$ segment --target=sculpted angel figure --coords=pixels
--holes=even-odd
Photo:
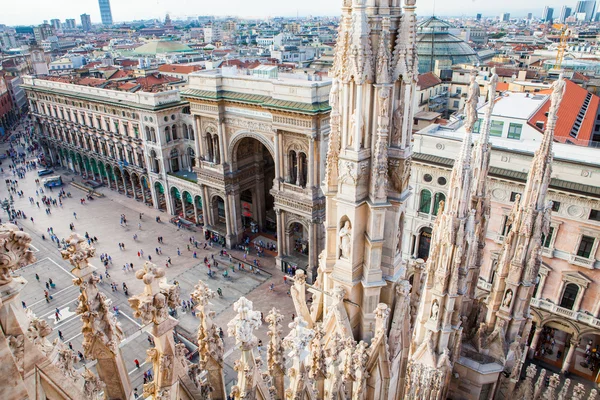
[[[344,225],[340,230],[339,235],[340,239],[340,243],[341,257],[346,259],[350,259],[351,249],[351,234],[352,229],[349,221],[345,221]]]

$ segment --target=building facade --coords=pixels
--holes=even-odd
[[[92,26],[91,22],[91,18],[89,14],[82,14],[80,15],[81,21],[82,29],[84,32],[88,32],[90,31]]]
[[[309,275],[316,273],[317,259],[323,239],[324,198],[318,186],[324,177],[325,145],[329,130],[329,109],[327,98],[331,81],[311,81],[282,76],[274,77],[250,76],[224,69],[190,74],[188,89],[182,92],[183,98],[189,101],[196,129],[199,133],[197,143],[197,181],[206,201],[206,229],[224,239],[229,247],[242,242],[245,228],[255,226],[262,231],[269,231],[277,236],[278,263],[284,270],[288,264],[309,271]]]
[[[195,130],[191,116],[186,113],[187,104],[181,100],[177,91],[172,90],[155,93],[131,93],[53,81],[49,79],[24,77],[24,88],[27,93],[32,113],[37,123],[36,130],[44,150],[47,162],[67,168],[148,205],[174,214],[178,211],[196,223],[202,223],[201,196],[197,186],[175,174],[191,170],[195,160]],[[182,200],[191,204],[187,209],[181,207]]]
[[[113,20],[110,3],[110,0],[98,0],[99,4],[100,11],[102,24],[106,26],[109,26],[113,24]]]
[[[553,175],[546,198],[553,202],[552,217],[549,232],[542,239],[542,263],[531,303],[532,327],[526,340],[531,349],[528,355],[592,381],[598,381],[599,365],[589,353],[600,345],[600,299],[597,295],[599,278],[596,270],[600,265],[600,186],[592,177],[600,172],[600,167],[594,155],[595,149],[579,149],[573,154],[573,146],[554,143]],[[415,134],[411,184],[416,194],[408,200],[403,253],[412,265],[418,266],[417,259],[428,260],[435,221],[440,212],[440,204],[448,198],[451,171],[454,161],[446,156],[459,152],[461,134],[450,134],[430,129]],[[498,265],[502,247],[511,224],[509,216],[517,196],[523,193],[527,174],[536,145],[521,142],[517,145],[508,139],[493,140],[490,171],[487,185],[490,193],[490,217],[486,237],[484,260],[478,282],[476,298],[485,303],[499,275]]]

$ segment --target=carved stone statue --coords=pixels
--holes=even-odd
[[[27,233],[20,231],[16,225],[12,224],[2,224],[0,227],[0,247],[2,247],[0,254],[0,286],[4,285],[12,281],[11,272],[19,267],[27,265],[35,261],[35,257],[30,249],[31,238]]]
[[[84,380],[84,385],[83,387],[85,397],[86,395],[86,400],[94,400],[98,399],[99,394],[104,390],[105,384],[94,373],[84,366],[84,369],[82,373],[82,376]]]
[[[513,297],[512,290],[508,289],[506,293],[503,302],[503,306],[506,307],[510,307],[511,302]]]
[[[437,320],[439,312],[439,306],[437,300],[434,300],[432,305],[431,310],[430,319],[433,320]]]
[[[477,120],[477,107],[480,94],[480,89],[478,84],[475,79],[477,75],[476,70],[472,70],[470,77],[470,84],[468,90],[468,95],[466,100],[465,109],[465,130],[468,132],[472,132],[474,126]]]
[[[352,229],[350,225],[350,221],[345,221],[344,225],[339,232],[340,242],[341,258],[350,259],[351,253]]]

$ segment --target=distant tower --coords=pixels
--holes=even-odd
[[[165,21],[164,26],[166,27],[170,27],[172,26],[172,22],[169,14],[167,12],[165,19]]]
[[[80,15],[81,21],[82,29],[85,33],[86,32],[90,31],[92,26],[91,21],[90,15],[88,14],[82,14]]]
[[[104,25],[109,26],[113,24],[113,20],[112,15],[110,4],[110,0],[99,0],[99,4],[102,23]]]

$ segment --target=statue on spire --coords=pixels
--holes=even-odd
[[[468,89],[468,93],[465,105],[465,128],[468,133],[472,133],[474,126],[478,119],[477,108],[480,95],[480,90],[479,85],[476,81],[477,74],[477,70],[473,69],[470,74],[470,84]]]

